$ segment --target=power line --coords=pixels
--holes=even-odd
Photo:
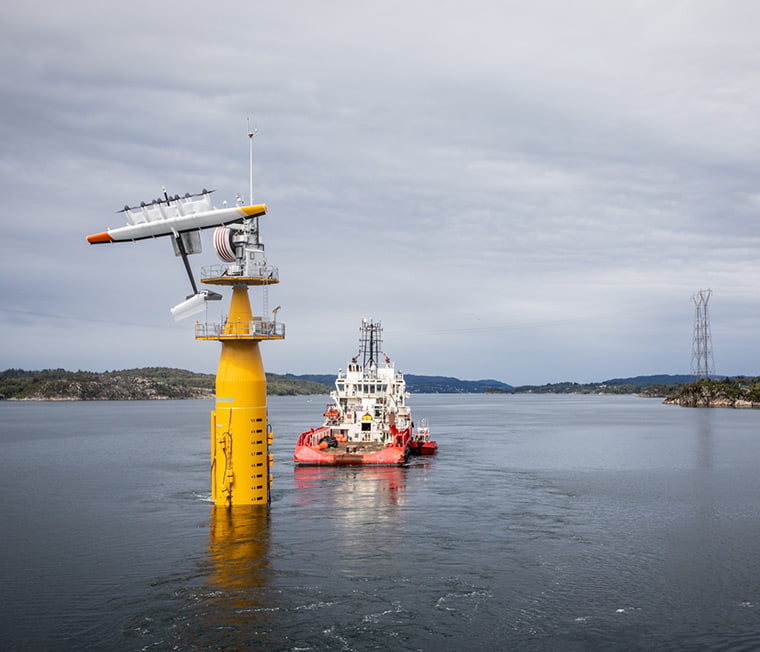
[[[61,321],[62,320],[68,321],[69,320],[91,323],[96,323],[114,325],[120,325],[145,328],[164,329],[172,329],[176,330],[176,326],[170,322],[166,324],[152,324],[93,318],[60,314],[24,309],[0,307],[0,312],[10,313]]]

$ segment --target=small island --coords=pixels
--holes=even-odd
[[[725,407],[745,409],[760,408],[760,377],[752,377],[738,376],[729,378],[713,379],[704,379],[680,386],[665,399],[664,403],[678,405],[684,407]]]

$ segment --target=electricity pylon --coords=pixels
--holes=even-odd
[[[714,364],[712,348],[710,324],[708,308],[708,302],[711,296],[711,289],[701,290],[691,298],[695,306],[695,316],[691,366],[691,373],[698,379],[709,379],[714,372]]]

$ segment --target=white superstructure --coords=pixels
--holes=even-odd
[[[325,425],[346,435],[349,440],[384,442],[391,437],[390,427],[391,423],[401,432],[411,425],[411,413],[406,404],[407,392],[403,374],[396,370],[390,358],[383,354],[385,362],[379,363],[382,328],[380,322],[364,319],[360,331],[360,352],[350,362],[345,373],[339,370],[334,389],[330,394],[335,404],[330,404],[325,414]]]

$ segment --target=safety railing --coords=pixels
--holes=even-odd
[[[285,337],[285,324],[280,322],[257,320],[251,321],[230,321],[211,323],[196,322],[196,338],[243,339],[280,339]]]
[[[330,430],[324,427],[320,427],[300,434],[296,442],[296,446],[301,446],[316,447],[321,440],[326,437]]]
[[[231,277],[231,278],[240,277],[267,279],[274,283],[279,281],[279,272],[277,267],[271,265],[237,264],[233,263],[228,265],[218,265],[206,266],[201,268],[201,280],[216,278]]]

